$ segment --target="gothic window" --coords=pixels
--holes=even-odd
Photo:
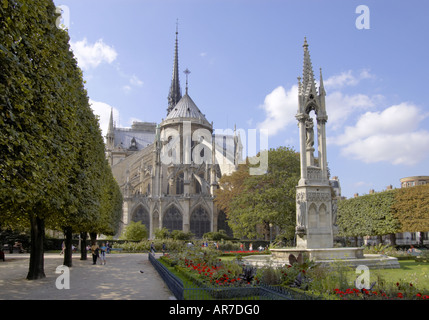
[[[150,220],[148,212],[144,209],[144,207],[140,205],[134,212],[134,213],[132,216],[132,221],[136,222],[141,221],[142,225],[146,225],[147,230],[150,230]]]
[[[198,238],[202,238],[202,236],[206,233],[211,231],[210,228],[210,217],[206,210],[202,207],[200,206],[192,212],[190,222],[190,231]]]
[[[326,205],[324,204],[322,204],[319,209],[319,227],[327,227],[329,226],[328,213],[326,209]]]
[[[182,194],[184,194],[184,173],[182,172],[178,174],[176,178],[176,193],[177,195]]]
[[[317,211],[316,207],[314,203],[312,203],[309,208],[308,213],[308,227],[311,228],[317,228],[318,226],[318,220]]]
[[[174,230],[182,230],[183,228],[183,220],[182,215],[178,209],[178,208],[173,205],[173,206],[169,207],[164,215],[163,220],[163,227],[167,228],[170,232]]]

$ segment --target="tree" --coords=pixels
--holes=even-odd
[[[223,176],[218,183],[220,187],[216,192],[215,202],[220,209],[224,210],[229,220],[229,224],[236,236],[252,238],[261,236],[268,240],[270,233],[270,224],[278,226],[286,238],[293,238],[294,234],[296,209],[295,204],[296,187],[300,174],[299,154],[293,150],[285,147],[268,150],[268,168],[265,175],[249,175],[249,164],[239,166],[238,170],[229,176]]]
[[[119,188],[115,181],[105,158],[104,144],[98,122],[90,107],[81,72],[71,51],[67,32],[56,27],[57,14],[55,6],[51,0],[2,0],[0,8],[0,197],[1,224],[10,228],[31,227],[31,249],[28,279],[45,278],[44,270],[43,249],[45,227],[64,230],[66,235],[66,252],[64,263],[71,266],[71,238],[73,231],[82,232],[113,231],[118,225],[122,202]]]
[[[416,186],[407,188],[403,188],[395,190],[394,203],[392,207],[393,213],[395,217],[400,223],[400,232],[424,232],[429,231],[429,185],[424,185],[420,186]],[[420,234],[420,240],[422,245],[423,238],[422,234]]]
[[[31,252],[28,279],[45,278],[43,264],[43,243],[46,220],[62,211],[70,195],[68,191],[68,177],[75,159],[74,144],[76,136],[76,125],[73,100],[76,94],[76,89],[69,76],[76,64],[68,44],[69,37],[65,31],[57,28],[55,24],[58,16],[52,1],[4,0],[0,8],[0,128],[0,207],[3,224],[15,227],[19,225],[31,227]]]
[[[394,216],[392,212],[392,207],[394,200],[395,191],[389,190],[390,191],[381,192],[344,200],[338,201],[338,217],[337,222],[340,236],[352,237],[365,236],[380,236],[388,234],[392,234],[398,232],[400,226],[399,222]]]

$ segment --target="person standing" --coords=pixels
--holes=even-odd
[[[100,248],[100,253],[99,255],[100,259],[100,263],[101,265],[105,265],[106,263],[106,254],[107,248],[105,244],[103,242]]]
[[[60,254],[60,255],[64,254],[65,250],[65,243],[63,240],[61,247],[62,248]]]
[[[99,255],[99,247],[97,243],[95,241],[91,247],[92,256],[93,260],[93,265],[95,265],[97,261],[97,259]]]

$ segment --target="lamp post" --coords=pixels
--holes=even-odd
[[[269,223],[270,231],[270,247],[272,243],[272,230],[273,224],[271,223]]]

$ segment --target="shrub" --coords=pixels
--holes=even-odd
[[[132,221],[131,221],[129,225],[127,225],[120,238],[121,239],[135,241],[140,241],[144,239],[147,239],[148,232],[146,226],[141,223],[141,221],[136,222]]]

